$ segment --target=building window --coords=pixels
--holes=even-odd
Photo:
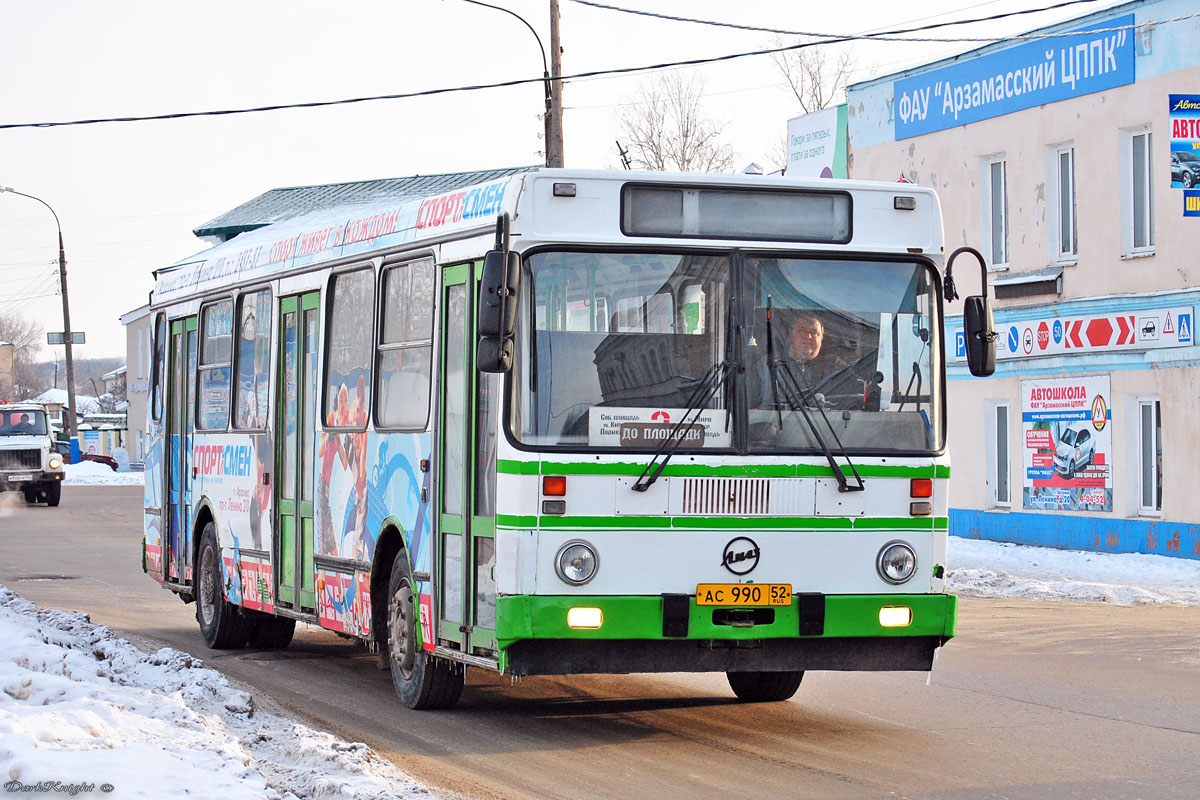
[[[1062,261],[1075,261],[1078,253],[1076,206],[1075,163],[1075,150],[1072,145],[1058,148],[1056,156],[1057,198],[1058,212],[1057,237],[1057,260]]]
[[[989,505],[993,507],[1007,507],[1011,506],[1009,442],[1009,405],[1007,401],[994,401],[987,404],[987,419],[985,428],[987,432],[987,453],[988,465],[987,472]]]
[[[1122,212],[1123,220],[1123,247],[1125,255],[1139,255],[1153,252],[1155,243],[1153,191],[1154,183],[1153,145],[1152,132],[1147,127],[1125,131],[1125,143],[1122,154],[1123,192]]]
[[[1007,173],[1006,162],[1003,158],[991,157],[984,160],[983,181],[983,206],[985,249],[989,256],[991,267],[999,269],[1007,268],[1009,261],[1009,248],[1008,244],[1009,224],[1007,202]]]
[[[138,380],[143,380],[145,376],[145,338],[147,331],[139,327],[136,330],[137,350],[136,369],[136,376]]]
[[[1139,400],[1139,450],[1140,458],[1139,481],[1139,514],[1158,515],[1162,508],[1162,449],[1160,403],[1158,399]]]

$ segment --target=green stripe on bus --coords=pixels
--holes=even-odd
[[[542,596],[520,595],[497,597],[497,639],[502,650],[523,639],[548,639],[651,640],[662,639],[662,619],[663,599],[659,596]],[[920,595],[892,594],[888,595],[829,595],[825,597],[825,618],[823,638],[934,636],[951,639],[956,631],[957,597],[944,594]],[[776,608],[774,622],[744,628],[714,624],[712,606],[697,606],[693,597],[690,602],[687,638],[691,640],[736,640],[782,638],[799,638],[799,610],[795,598],[790,606]],[[603,622],[599,629],[571,629],[566,622],[567,611],[573,607],[592,607],[601,609]],[[913,621],[909,626],[886,628],[879,624],[879,610],[886,606],[906,606],[912,609]]]
[[[504,474],[529,474],[536,475],[539,471],[539,466],[538,462],[528,462],[504,459],[499,459],[497,463],[497,472]]]
[[[672,463],[667,465],[662,475],[676,477],[833,477],[833,472],[828,466],[807,464],[749,464],[720,466]],[[646,463],[541,462],[540,474],[555,475],[593,475],[638,476],[645,471]],[[855,465],[862,477],[896,478],[949,477],[949,468],[943,465],[919,466]],[[534,462],[503,461],[498,466],[498,471],[510,474],[537,474]]]
[[[544,516],[499,514],[496,518],[497,527],[510,529],[563,528],[624,529],[633,530],[651,528],[710,529],[793,529],[802,530],[825,529],[848,529],[948,530],[948,518],[914,517],[840,517],[832,516],[814,517],[770,516],[753,517],[731,516],[702,517],[630,516]]]

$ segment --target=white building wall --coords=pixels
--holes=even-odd
[[[945,222],[946,247],[974,246],[986,255],[986,157],[1002,153],[1008,165],[1009,264],[990,279],[1062,266],[1061,288],[1017,299],[992,300],[999,332],[1027,320],[1135,311],[1170,306],[1200,307],[1200,219],[1184,218],[1181,189],[1171,188],[1169,94],[1200,94],[1200,20],[1163,24],[1135,34],[1135,83],[895,141],[896,83],[910,76],[947,67],[947,60],[853,86],[849,90],[849,177],[894,181],[898,175],[938,191]],[[952,463],[951,497],[953,533],[1043,544],[1200,557],[1200,493],[1195,490],[1195,455],[1200,443],[1200,347],[1193,346],[1000,360],[994,378],[973,378],[949,351],[949,438]],[[1108,375],[1111,387],[1113,494],[1112,512],[1037,511],[1023,508],[1022,379]],[[1129,227],[1128,130],[1143,127],[1153,132],[1153,195],[1155,243],[1152,251],[1131,256],[1125,230]],[[1160,514],[1139,513],[1138,398],[1155,398],[1161,402],[1162,506]],[[1074,260],[1060,261],[1057,251],[1054,151],[1066,142],[1075,148],[1078,254]],[[996,401],[1009,403],[1010,508],[996,508],[989,480],[988,428]],[[1196,13],[1194,1],[1130,2],[1059,27],[1066,31],[1132,13],[1138,23]],[[978,293],[978,267],[972,259],[955,276],[962,295]],[[953,344],[953,327],[962,323],[951,319],[947,340]],[[947,314],[962,313],[958,303],[947,305]]]

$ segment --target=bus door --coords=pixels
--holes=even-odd
[[[474,267],[475,277],[472,281],[473,265],[458,265],[442,271],[442,342],[438,448],[439,478],[437,574],[439,593],[439,639],[463,652],[488,657],[496,657],[495,618],[495,434],[501,375],[482,375],[475,371],[474,344],[475,286],[481,264]]]
[[[280,374],[275,451],[278,455],[275,489],[278,514],[276,554],[277,603],[297,611],[316,611],[313,516],[314,444],[316,422],[317,382],[317,347],[319,332],[319,291],[280,299]]]
[[[179,583],[186,582],[191,576],[191,502],[193,409],[195,404],[195,387],[194,383],[197,349],[197,318],[193,316],[173,321],[171,328],[169,385],[167,394],[168,412],[167,448],[168,469],[167,473],[168,533],[165,544],[164,561],[164,576],[166,580]]]

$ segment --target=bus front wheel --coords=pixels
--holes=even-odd
[[[726,673],[731,688],[738,699],[744,702],[771,702],[787,700],[795,694],[803,678],[804,671],[762,672],[740,672],[730,671]]]
[[[236,649],[245,645],[250,632],[248,622],[241,612],[240,608],[228,602],[224,596],[220,566],[220,554],[213,523],[209,521],[204,527],[200,544],[196,577],[196,616],[205,644],[214,649]]]
[[[396,692],[406,707],[413,709],[443,709],[452,707],[459,700],[464,684],[465,668],[444,659],[432,656],[420,648],[417,636],[417,616],[412,577],[407,554],[402,550],[397,554],[391,570],[388,595],[387,660]]]

